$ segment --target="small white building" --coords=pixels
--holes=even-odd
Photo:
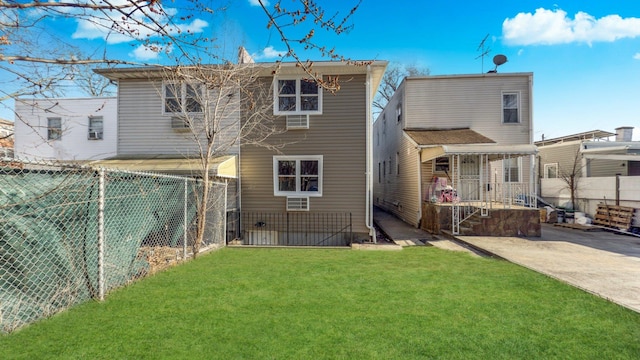
[[[26,160],[91,160],[102,159],[115,156],[117,149],[117,98],[113,97],[96,98],[17,99],[15,107],[15,158]]]
[[[6,157],[13,158],[14,140],[14,135],[13,137],[14,129],[14,123],[10,121],[0,118],[0,157]]]

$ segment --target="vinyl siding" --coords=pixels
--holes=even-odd
[[[573,166],[576,158],[576,154],[579,150],[580,142],[571,142],[563,144],[544,146],[538,148],[539,150],[538,156],[540,164],[539,169],[541,176],[545,176],[542,172],[544,169],[544,164],[558,163],[558,170],[559,178],[561,174],[570,174],[573,170]],[[581,174],[582,165],[581,163],[577,165],[578,174]]]
[[[365,75],[355,75],[342,82],[340,91],[334,94],[323,93],[323,114],[310,116],[310,128],[306,130],[293,130],[271,136],[268,141],[273,144],[286,143],[285,147],[278,153],[262,147],[247,145],[241,146],[240,170],[242,211],[286,211],[286,196],[274,196],[273,157],[277,155],[323,155],[322,197],[310,197],[310,212],[351,212],[353,221],[353,231],[357,233],[368,234],[365,220],[366,204],[366,118]],[[285,117],[281,116],[276,119],[277,127],[285,128]],[[264,79],[266,86],[270,86],[270,79]]]
[[[622,176],[628,176],[628,167],[627,165],[628,161],[616,160],[594,159],[590,159],[587,164],[588,169],[587,174],[588,177],[605,177],[614,176],[618,174]],[[612,152],[609,154],[626,154],[626,151],[617,151],[616,152]]]
[[[404,134],[403,129],[405,122],[405,111],[402,112],[402,120],[398,122],[396,114],[397,106],[402,106],[402,88],[398,88],[397,95],[392,99],[379,116],[374,124],[374,136],[379,136],[379,140],[374,138],[374,204],[410,224],[417,227],[420,220],[420,165],[419,152],[414,145]],[[379,174],[378,169],[386,168],[386,174]],[[400,165],[400,171],[398,175],[398,161]]]
[[[147,79],[138,79],[134,80],[120,80],[118,86],[118,110],[119,114],[118,133],[118,156],[155,155],[197,156],[200,152],[191,132],[187,130],[177,130],[171,128],[171,116],[163,114],[162,81],[151,81]],[[224,119],[224,124],[239,124],[239,111],[235,111]],[[237,126],[227,129],[230,129],[216,142],[223,143],[230,137],[234,137],[237,132]],[[219,149],[218,154],[238,153],[237,147]]]
[[[532,73],[523,74],[490,74],[465,76],[408,78],[405,83],[405,101],[406,128],[456,128],[467,127],[491,139],[500,144],[531,144],[530,94]],[[514,124],[502,124],[502,96],[503,92],[518,92],[520,104],[520,123]]]

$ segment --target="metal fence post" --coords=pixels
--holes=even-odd
[[[188,179],[184,178],[184,195],[183,218],[183,260],[186,260],[187,254],[187,240],[188,242],[187,233],[187,226],[188,226],[187,222],[187,218],[188,190]]]
[[[99,183],[98,206],[98,277],[98,296],[100,301],[104,301],[105,290],[104,267],[104,216],[105,194],[105,172],[104,168],[100,168],[99,173]]]
[[[227,205],[228,189],[228,180],[225,180],[224,187],[224,207],[222,211],[224,215],[223,218],[223,227],[224,229],[222,241],[224,246],[228,245],[227,244],[228,230],[227,225],[228,227],[228,214],[227,210],[228,204]]]

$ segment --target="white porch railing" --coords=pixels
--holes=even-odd
[[[516,183],[512,182],[508,183],[493,184],[489,196],[492,202],[503,204],[503,208],[509,208],[513,205],[534,208],[538,207],[534,191],[528,183]]]

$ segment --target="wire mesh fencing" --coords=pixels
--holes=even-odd
[[[225,214],[226,184],[215,182],[210,187],[204,238],[200,246],[195,246],[202,182],[182,177],[100,169],[78,166],[48,163],[20,162],[4,159],[0,164],[0,332],[10,332],[24,325],[90,299],[103,299],[106,293],[139,278],[163,269],[193,256],[195,252],[225,245]]]

